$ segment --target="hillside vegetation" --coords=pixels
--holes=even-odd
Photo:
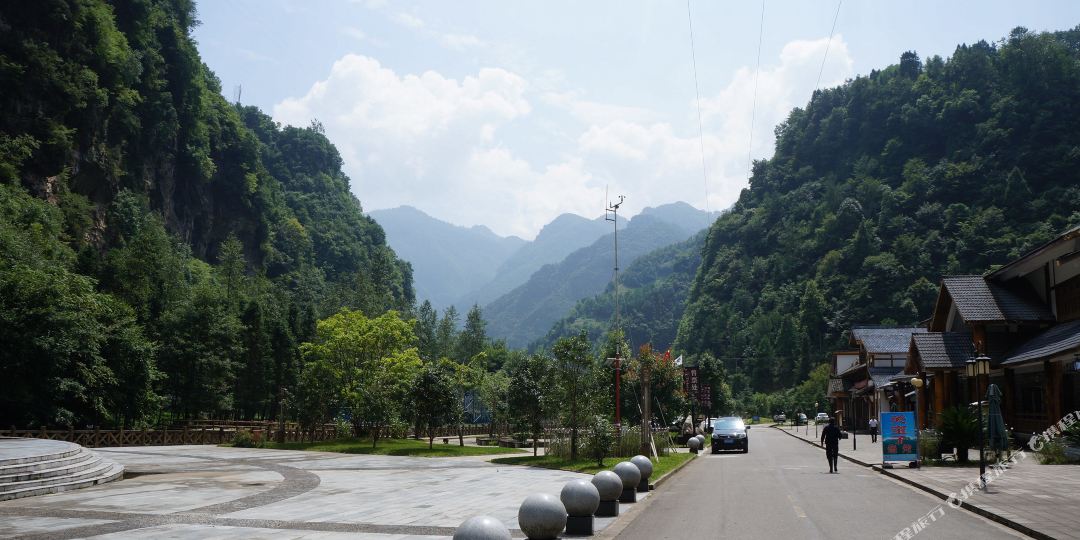
[[[196,22],[193,2],[186,0],[45,0],[0,3],[0,198],[0,374],[8,391],[0,393],[0,422],[4,425],[140,425],[152,421],[203,416],[273,417],[298,377],[298,344],[312,337],[316,320],[347,306],[373,314],[412,305],[411,270],[387,247],[382,229],[362,212],[341,169],[342,159],[316,122],[309,128],[280,127],[258,110],[225,102],[218,79],[202,63],[190,34]]]
[[[713,355],[724,362],[735,390],[767,390],[794,385],[843,342],[842,333],[853,323],[916,323],[929,315],[940,275],[985,272],[1080,222],[1080,72],[1080,27],[1065,32],[1035,33],[1019,27],[1001,42],[960,45],[950,59],[932,57],[923,62],[914,52],[903,53],[900,63],[815,94],[807,108],[797,108],[777,128],[775,156],[755,163],[750,183],[730,212],[719,218],[709,231],[678,334],[677,345],[691,353]]]

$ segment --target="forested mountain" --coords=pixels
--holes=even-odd
[[[546,264],[558,263],[571,253],[594,242],[600,237],[613,231],[614,223],[606,221],[603,217],[589,219],[573,214],[562,214],[543,227],[534,240],[523,245],[503,262],[497,269],[492,279],[459,298],[458,306],[484,305],[507,293],[526,282],[530,276]],[[626,222],[625,218],[619,217],[619,228],[625,227]]]
[[[469,301],[463,303],[459,301],[464,295],[498,276],[497,270],[503,262],[527,243],[517,236],[503,237],[497,235],[485,226],[462,227],[436,219],[409,205],[392,209],[372,211],[368,214],[385,229],[388,242],[401,257],[412,265],[417,298],[429,299],[436,310],[454,305],[463,312],[475,302]]]
[[[489,323],[488,332],[492,337],[505,339],[510,347],[524,347],[544,336],[556,321],[565,316],[578,300],[599,294],[613,278],[614,256],[613,233],[609,233],[588,246],[572,253],[559,263],[545,266],[533,274],[528,281],[485,307],[483,313]],[[674,212],[655,215],[646,210],[634,217],[618,234],[620,266],[626,267],[638,258],[659,248],[686,240],[690,235],[684,225],[700,218],[695,215],[706,213],[686,205],[684,213]]]
[[[688,240],[661,248],[640,257],[620,273],[620,326],[632,352],[648,342],[657,351],[667,350],[673,343],[686,302],[686,298],[700,263],[706,232],[702,230]],[[596,343],[601,343],[614,325],[614,284],[610,283],[603,293],[577,302],[566,316],[556,322],[542,339],[530,346],[534,349],[549,348],[560,338],[574,336],[583,331]]]
[[[960,45],[951,58],[931,57],[923,63],[913,51],[902,54],[899,63],[816,94],[806,108],[796,108],[777,129],[775,156],[755,163],[750,184],[730,211],[711,227],[677,338],[677,346],[691,353],[709,353],[723,360],[729,372],[748,377],[754,389],[766,390],[795,384],[842,342],[841,333],[853,323],[913,323],[928,317],[941,275],[986,272],[1080,221],[1080,27],[1069,31],[1037,34],[1018,27],[1003,42]]]
[[[280,127],[256,109],[226,103],[218,80],[201,61],[190,33],[196,20],[193,3],[186,0],[43,0],[0,4],[0,260],[0,375],[7,391],[0,393],[0,423],[7,425],[139,425],[149,421],[205,416],[272,417],[297,377],[297,344],[311,338],[316,320],[347,306],[372,314],[412,306],[411,269],[386,245],[382,229],[362,212],[341,169],[342,160],[317,123],[308,128]]]

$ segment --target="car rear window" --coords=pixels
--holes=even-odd
[[[743,421],[740,419],[719,419],[715,422],[714,427],[716,429],[744,429],[745,427]]]

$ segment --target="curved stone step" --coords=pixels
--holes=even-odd
[[[95,453],[84,449],[78,454],[65,458],[56,460],[35,462],[30,464],[18,465],[19,470],[6,470],[0,469],[0,485],[16,482],[69,475],[90,469],[98,464],[102,459]]]
[[[84,450],[82,446],[72,443],[47,439],[35,439],[0,437],[0,468],[30,464],[43,461],[50,461],[70,457],[80,453]]]
[[[55,478],[56,483],[41,486],[27,487],[10,491],[0,492],[0,501],[15,499],[26,497],[56,493],[98,485],[123,478],[124,468],[121,464],[111,463],[99,474],[92,477],[63,481],[64,477]]]
[[[42,478],[0,483],[0,493],[16,491],[21,489],[39,487],[62,483],[80,481],[86,479],[95,477],[110,469],[114,464],[111,462],[102,461],[98,457],[97,460],[91,467],[81,470],[74,470],[64,474]]]

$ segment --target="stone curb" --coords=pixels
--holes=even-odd
[[[1018,531],[1029,536],[1042,540],[1055,540],[1054,538],[1024,525],[979,507],[963,501],[961,507],[990,520]],[[919,489],[945,501],[949,501],[949,495],[888,470],[879,465],[872,465],[842,454],[839,456],[855,463],[879,472],[887,476]],[[796,438],[820,449],[822,445],[790,433],[786,433],[790,436]],[[783,432],[783,428],[775,428]]]
[[[1055,540],[1055,538],[1035,530],[1029,527],[964,501],[960,501],[960,506],[965,509],[981,516],[1035,538],[1042,540]],[[919,483],[914,480],[892,472],[875,464],[872,469],[892,478],[919,489],[945,501],[949,500],[949,495],[928,486]]]
[[[683,462],[660,477],[650,484],[650,491],[666,482],[669,478],[699,457],[696,454],[695,456]]]
[[[608,540],[613,539],[619,535],[631,523],[638,517],[639,513],[633,515],[631,519],[624,519],[625,514],[621,514],[607,527],[602,530],[597,532],[592,538],[599,540]],[[689,464],[695,461],[699,455],[685,461],[663,475],[650,485],[650,492],[657,487],[664,483]],[[649,497],[643,501],[635,504],[640,504],[644,506],[650,505],[654,499],[651,493]]]

